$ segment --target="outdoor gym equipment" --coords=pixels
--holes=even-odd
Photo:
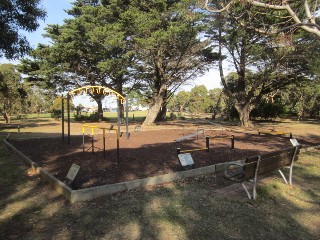
[[[233,134],[231,137],[224,137],[220,136],[216,137],[207,136],[211,139],[215,139],[219,140],[220,139],[230,139],[231,141],[231,149],[234,149],[235,138]]]
[[[126,133],[127,139],[129,139],[128,122],[128,97],[123,96],[119,93],[114,90],[107,87],[99,86],[85,86],[68,92],[67,95],[67,110],[68,132],[68,145],[70,145],[70,98],[73,96],[84,93],[88,94],[88,90],[91,94],[102,94],[107,96],[111,95],[115,97],[117,101],[119,101],[122,105],[125,101],[126,117]],[[64,143],[64,130],[65,132],[64,125],[64,98],[62,95],[62,140]],[[120,116],[120,110],[118,106],[118,135],[120,132],[121,119]]]
[[[106,141],[106,136],[105,131],[107,130],[116,132],[117,142],[117,155],[118,165],[119,163],[119,133],[117,129],[113,129],[113,126],[112,126],[108,128],[104,127],[100,127],[91,125],[84,124],[82,127],[83,139],[83,152],[85,152],[84,137],[85,132],[85,128],[91,128],[91,147],[88,148],[87,151],[92,150],[92,154],[94,154],[94,148],[101,149],[94,146],[94,129],[102,129],[103,131],[103,149],[104,157],[105,159]]]
[[[189,139],[196,136],[198,140],[199,135],[203,135],[204,133],[204,131],[200,130],[202,131],[198,131],[194,133],[184,136],[175,140],[174,141],[178,143],[178,142],[182,142],[186,140],[190,140]]]
[[[185,153],[197,151],[205,151],[209,152],[210,149],[209,144],[209,138],[210,137],[206,136],[206,148],[189,149],[185,150],[181,150],[181,148],[177,148],[177,155],[182,154],[180,153]]]
[[[275,130],[258,130],[258,135],[264,134],[277,135],[286,135],[288,134],[291,140],[293,138],[292,133],[292,132],[275,131],[273,131]]]

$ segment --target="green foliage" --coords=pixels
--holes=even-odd
[[[189,107],[190,96],[190,92],[182,91],[179,92],[171,98],[168,104],[168,108],[173,111],[176,111],[181,112],[186,111]]]
[[[54,118],[58,119],[62,117],[62,98],[63,97],[59,96],[55,98],[50,108],[51,117]],[[66,113],[67,110],[67,102],[68,102],[66,98],[63,99],[64,105],[64,109]],[[70,101],[70,111],[73,111],[75,108],[73,103],[71,99]]]
[[[128,106],[131,112],[132,111],[133,111],[140,106],[145,107],[147,107],[148,104],[147,103],[146,94],[142,91],[138,89],[127,89],[129,93],[128,96],[129,102]]]
[[[320,83],[319,79],[315,79],[311,81],[302,82],[295,84],[290,85],[288,89],[282,93],[282,100],[286,106],[286,111],[289,115],[294,116],[298,116],[299,118],[303,118],[308,117],[315,118],[320,116]]]
[[[51,112],[51,117],[58,120],[62,117],[62,110],[60,109],[52,109]]]
[[[1,64],[0,67],[0,110],[1,114],[5,117],[7,123],[10,121],[9,116],[12,113],[18,113],[23,109],[25,105],[25,101],[27,94],[24,87],[22,82],[20,80],[20,74],[16,70],[15,66],[11,64]]]
[[[0,3],[0,37],[1,41],[0,46],[0,57],[5,57],[10,59],[19,57],[27,53],[31,49],[27,40],[25,36],[23,36],[19,30],[24,30],[30,32],[35,31],[39,26],[38,19],[44,19],[46,14],[44,10],[40,8],[40,0],[17,1],[15,0],[2,0]]]
[[[260,101],[265,95],[284,88],[292,83],[314,78],[308,58],[314,54],[310,50],[316,41],[299,36],[280,34],[276,36],[259,34],[258,32],[246,27],[249,23],[259,28],[263,24],[257,16],[261,14],[251,7],[249,12],[245,9],[245,5],[239,4],[235,4],[233,11],[211,16],[213,18],[211,31],[209,33],[214,41],[219,46],[220,60],[219,69],[225,94],[232,99],[234,105],[238,112],[242,126],[251,126],[249,119],[250,112]],[[225,77],[223,72],[224,62],[228,62],[228,66],[236,71]],[[279,20],[268,13],[268,26],[276,24]],[[241,19],[235,21],[241,13]]]
[[[272,102],[273,101],[268,101],[265,99],[261,101],[258,105],[251,113],[251,117],[254,118],[261,118],[265,120],[268,120],[273,118],[280,117],[285,113],[285,108],[283,103],[280,98],[276,98],[276,100]]]
[[[170,117],[169,115],[170,120],[176,120],[177,119],[177,115],[173,112],[170,112]]]
[[[189,103],[189,111],[192,113],[203,113],[207,111],[209,106],[210,106],[210,101],[208,97],[208,92],[205,86],[203,85],[198,85],[200,86],[195,86],[195,87],[191,89]]]

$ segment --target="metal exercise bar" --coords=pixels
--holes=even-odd
[[[230,137],[213,137],[209,136],[210,139],[230,139],[231,141],[231,149],[234,149],[235,143],[235,136],[233,135]]]
[[[209,144],[209,138],[210,137],[206,136],[206,147],[204,148],[197,148],[193,149],[181,150],[181,148],[177,148],[177,153],[178,155],[182,153],[192,152],[197,151],[205,151],[209,152],[210,149]]]

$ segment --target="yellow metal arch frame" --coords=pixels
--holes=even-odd
[[[100,94],[107,95],[105,96],[111,95],[115,96],[115,99],[120,101],[121,104],[126,103],[126,131],[127,139],[129,139],[128,120],[128,99],[116,91],[107,87],[99,86],[84,86],[68,92],[67,95],[68,123],[68,143],[70,146],[70,98],[76,95],[80,95],[80,94],[84,93],[88,94],[89,91],[92,94]],[[64,105],[63,96],[62,99],[62,140],[64,143]],[[120,119],[120,112],[118,109],[118,136],[120,133],[120,124],[121,126]]]
[[[68,92],[69,95],[72,96],[79,95],[83,93],[88,94],[88,92],[92,94],[102,94],[107,96],[111,95],[115,96],[116,100],[118,100],[123,104],[126,99],[126,98],[116,91],[107,87],[99,86],[84,86],[79,88]]]

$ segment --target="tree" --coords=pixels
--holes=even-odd
[[[216,116],[222,112],[224,107],[223,104],[225,96],[221,88],[215,88],[209,90],[209,95],[210,103],[209,107],[210,111],[212,114],[212,120],[215,120]]]
[[[35,85],[25,84],[25,88],[28,95],[27,99],[26,100],[27,106],[26,113],[35,113],[39,116],[40,113],[44,112],[48,112],[52,103],[54,98],[54,94],[49,90],[51,89],[44,89]]]
[[[49,85],[54,88],[60,87],[60,92],[87,85],[97,85],[111,88],[122,94],[123,90],[122,87],[130,79],[129,72],[131,64],[132,55],[128,53],[130,49],[127,39],[126,31],[122,31],[122,25],[118,18],[118,9],[112,8],[113,5],[107,6],[103,6],[96,1],[77,0],[73,4],[73,8],[67,11],[72,18],[66,19],[64,25],[49,25],[46,29],[47,34],[45,36],[51,39],[51,44],[47,45],[39,45],[31,54],[34,60],[24,60],[22,69],[31,76],[30,80],[36,79],[44,81]],[[102,104],[103,94],[87,93],[97,102],[99,118],[102,119],[103,115]]]
[[[20,74],[16,70],[14,65],[10,64],[2,64],[0,67],[0,111],[5,119],[6,123],[10,123],[10,115],[12,111],[14,106],[18,104],[18,109],[21,108],[22,101],[26,98],[27,95],[20,80]]]
[[[191,89],[189,101],[189,111],[192,113],[205,113],[208,108],[210,104],[210,101],[208,97],[208,92],[205,86],[203,85],[198,85],[200,86],[195,86],[195,87]]]
[[[180,117],[182,112],[187,110],[187,109],[189,106],[190,96],[190,92],[182,91],[180,91],[171,98],[168,104],[168,106],[171,110],[176,111],[178,112],[178,116]]]
[[[136,64],[135,69],[140,73],[140,77],[153,93],[149,97],[149,111],[143,125],[153,125],[156,119],[163,119],[165,116],[167,103],[171,96],[180,85],[202,73],[208,67],[208,63],[212,60],[211,50],[208,48],[209,42],[200,40],[199,35],[203,29],[203,25],[200,21],[201,13],[195,10],[195,6],[191,5],[193,1],[184,0],[182,1],[154,0],[149,2],[141,1],[131,1],[131,6],[122,16],[124,22],[128,24],[132,30],[132,34],[130,37],[134,47]]]
[[[294,38],[289,41],[283,41],[268,35],[262,35],[252,29],[244,29],[237,19],[238,14],[237,10],[241,12],[243,6],[239,6],[239,8],[234,10],[232,13],[216,15],[216,28],[212,35],[214,39],[218,42],[220,59],[219,62],[219,69],[221,81],[226,95],[230,98],[239,114],[240,124],[247,127],[252,126],[250,119],[250,113],[254,107],[258,104],[262,96],[278,89],[283,89],[289,84],[295,81],[299,81],[311,76],[310,67],[307,63],[308,52],[301,49],[306,49],[306,43]],[[224,60],[228,60],[235,70],[235,72],[230,74],[226,77],[224,74],[223,63]],[[243,18],[246,18],[249,23],[250,16],[244,14]]]
[[[320,116],[320,83],[319,79],[314,80],[312,85],[308,84],[308,82],[303,82],[290,85],[286,91],[281,93],[282,100],[288,109],[290,114],[294,116],[298,116],[298,121],[307,117],[315,118]]]
[[[268,34],[277,34],[281,32],[295,31],[297,28],[313,34],[320,38],[320,26],[317,21],[317,17],[319,13],[319,6],[317,0],[289,1],[278,1],[274,0],[268,1],[260,0],[246,0],[242,1],[238,0],[229,0],[221,2],[205,0],[204,6],[206,10],[215,13],[220,13],[225,11],[229,13],[236,8],[239,3],[244,5],[242,13],[245,11],[254,12],[250,15],[254,18],[259,18],[260,20],[258,25],[254,25],[248,26],[247,23],[242,25],[255,30],[258,32]],[[270,17],[277,18],[281,21],[276,24],[271,24],[265,20]]]
[[[61,96],[57,96],[54,100],[51,106],[50,107],[51,116],[54,118],[58,119],[61,118],[62,114],[62,98]],[[70,99],[70,111],[72,111],[76,108],[75,107],[72,101]],[[65,108],[64,108],[66,112],[67,110],[67,100],[65,97],[63,100]]]
[[[14,0],[1,0],[0,5],[0,47],[0,57],[5,57],[9,59],[16,58],[22,56],[30,51],[30,47],[26,37],[19,33],[19,30],[24,30],[30,32],[35,31],[39,26],[38,20],[45,18],[46,13],[39,5],[41,1],[39,0],[18,1]]]

